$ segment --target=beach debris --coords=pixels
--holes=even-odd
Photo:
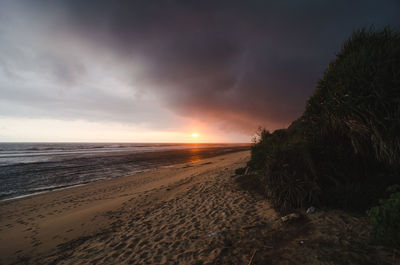
[[[297,219],[301,216],[300,215],[296,213],[293,213],[289,214],[285,216],[281,217],[282,222],[285,222]]]
[[[306,212],[306,214],[313,214],[316,210],[316,208],[312,206],[308,208]]]
[[[251,264],[256,253],[256,248],[255,250],[254,248],[253,253],[248,265],[252,265]]]
[[[219,232],[215,231],[216,232],[212,232],[207,235],[210,237],[212,237],[218,235]]]

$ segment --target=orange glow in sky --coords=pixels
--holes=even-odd
[[[197,121],[188,121],[186,126],[179,127],[173,130],[155,130],[151,128],[143,128],[130,124],[120,124],[116,122],[90,122],[82,120],[73,120],[66,121],[51,119],[19,118],[5,118],[0,116],[0,142],[14,142],[18,141],[33,142],[114,142],[149,143],[153,142],[160,143],[212,143],[235,142],[250,142],[250,137],[242,134],[228,131],[222,131],[217,128],[211,126]]]

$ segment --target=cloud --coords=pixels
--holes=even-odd
[[[302,113],[306,100],[312,93],[319,78],[343,41],[357,28],[374,24],[378,27],[390,24],[398,28],[400,5],[396,0],[382,2],[374,1],[304,1],[108,1],[44,1],[23,2],[7,8],[14,8],[22,16],[29,18],[31,27],[18,31],[34,31],[32,45],[28,45],[34,52],[25,54],[12,48],[21,38],[12,38],[9,44],[3,42],[0,46],[1,51],[11,51],[8,60],[2,60],[3,74],[0,85],[5,97],[3,101],[23,102],[42,110],[55,109],[54,116],[71,117],[82,115],[89,119],[119,119],[129,123],[146,122],[155,126],[177,126],[181,121],[178,117],[194,119],[217,126],[226,130],[237,130],[246,134],[253,132],[260,125],[273,129],[286,126]],[[16,76],[34,80],[31,85],[14,82]],[[9,37],[13,31],[11,23],[7,22]],[[5,84],[15,86],[4,89]],[[21,92],[13,94],[10,89]]]

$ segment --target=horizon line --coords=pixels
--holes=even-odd
[[[2,143],[109,143],[130,144],[251,144],[251,142],[122,142],[112,141],[108,142],[100,141],[47,141],[0,141],[0,145]]]

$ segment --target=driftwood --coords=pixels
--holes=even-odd
[[[256,249],[254,249],[253,253],[248,265],[252,265],[251,264],[256,253]]]

